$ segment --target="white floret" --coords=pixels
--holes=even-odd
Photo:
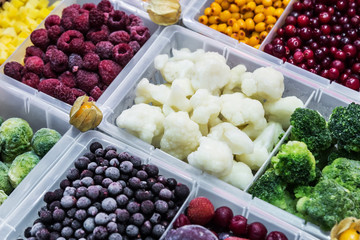
[[[199,144],[199,141],[202,136],[198,125],[190,119],[187,112],[182,112],[178,112],[170,113],[165,119],[163,123],[164,129],[164,134],[160,142],[161,150],[162,150],[177,158],[184,160],[192,152],[196,150]]]
[[[242,154],[249,153],[253,152],[254,146],[254,145],[251,139],[243,132],[232,124],[224,122],[225,123],[221,123],[210,129],[210,132],[207,137],[225,142],[230,148],[231,149],[233,154]]]
[[[154,65],[155,69],[159,70],[163,69],[166,63],[168,62],[169,58],[167,54],[162,54],[157,56],[156,56],[154,60]]]
[[[205,89],[200,89],[196,91],[196,92],[190,99],[190,103],[193,109],[193,113],[191,117],[192,120],[199,124],[206,124],[208,123],[210,118],[218,116],[221,109],[221,102],[219,97],[211,95],[209,91]]]
[[[285,131],[290,125],[290,118],[295,109],[304,107],[304,104],[301,99],[300,99],[295,96],[290,96],[288,97],[278,99],[280,100],[272,101],[268,101],[264,103],[265,115],[269,121],[279,122],[282,126]]]
[[[252,182],[253,178],[254,177],[251,169],[245,164],[241,162],[236,162],[234,161],[232,169],[230,173],[222,178],[222,180],[242,190],[243,190]]]
[[[136,104],[141,103],[152,103],[153,105],[160,106],[164,104],[168,98],[170,93],[170,88],[163,84],[159,85],[156,85],[149,83],[148,79],[144,78],[138,83],[138,84],[135,91],[135,102]]]
[[[178,111],[182,111],[189,112],[192,110],[192,105],[191,107],[190,101],[186,96],[186,94],[182,87],[178,83],[174,83],[174,81],[171,87],[170,93],[166,101],[166,104],[174,109],[174,110]]]
[[[226,84],[224,88],[223,93],[224,94],[235,92],[241,90],[242,75],[246,72],[246,66],[242,64],[240,64],[231,69],[230,75],[230,79],[228,83]]]
[[[140,104],[133,105],[130,109],[125,110],[117,117],[116,121],[116,125],[121,128],[124,128],[131,133],[136,136],[148,143],[151,144],[154,137],[161,135],[163,132],[163,122],[165,118],[161,111],[160,107],[151,106],[147,104],[140,103]]]
[[[179,86],[183,89],[186,96],[186,97],[191,96],[195,93],[194,89],[192,87],[191,82],[189,78],[178,78],[174,80],[172,84],[175,84]]]
[[[173,82],[175,79],[180,78],[189,78],[194,74],[195,66],[193,62],[189,60],[180,60],[178,61],[170,61],[166,62],[162,69],[160,70],[163,77],[167,82]]]
[[[213,139],[206,137],[202,137],[200,140],[200,144],[199,148],[188,156],[188,160],[189,164],[209,173],[217,177],[221,177],[225,176],[230,173],[233,165],[233,156],[230,148],[224,142]]]

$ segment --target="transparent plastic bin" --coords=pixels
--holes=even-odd
[[[133,14],[139,16],[143,21],[144,26],[148,27],[151,34],[151,36],[148,40],[134,56],[128,64],[123,69],[97,101],[97,106],[101,106],[112,93],[125,77],[132,69],[142,57],[142,56],[150,46],[160,32],[162,28],[151,21],[146,12],[125,3],[114,3],[114,9],[123,11],[128,14]],[[0,70],[1,80],[9,83],[39,98],[43,99],[50,104],[66,112],[70,112],[71,105],[52,97],[22,83],[3,74],[5,63],[12,61],[16,61],[23,64],[23,59],[25,55],[25,51],[27,47],[32,45],[30,38],[29,36],[18,48],[6,61],[4,64],[0,66]],[[73,4],[95,3],[96,4],[100,2],[100,0],[67,0],[61,2],[49,15],[61,15],[63,9]],[[44,20],[38,27],[37,29],[44,28]]]
[[[44,194],[48,191],[53,191],[58,188],[61,181],[66,178],[67,171],[72,167],[74,167],[74,161],[79,157],[88,152],[91,143],[97,141],[101,143],[105,147],[109,145],[116,146],[119,153],[125,151],[142,159],[144,163],[149,163],[157,165],[159,168],[159,174],[169,177],[175,178],[179,183],[186,184],[190,190],[190,197],[196,186],[196,171],[183,171],[176,165],[168,163],[166,158],[161,159],[150,154],[131,147],[115,139],[96,131],[88,131],[87,133],[81,134],[67,151],[62,153],[59,157],[60,158],[52,168],[48,170],[48,173],[43,177],[42,181],[38,183],[28,195],[26,199],[24,199],[8,218],[6,222],[0,223],[0,233],[1,239],[15,239],[23,236],[23,232],[27,227],[32,226],[33,221],[38,218],[37,211],[46,204],[43,200]],[[180,214],[180,210],[174,219]]]
[[[58,131],[62,136],[58,143],[49,151],[33,169],[14,190],[0,207],[0,219],[5,220],[22,201],[28,194],[42,179],[42,178],[47,172],[58,160],[57,156],[63,151],[67,149],[72,143],[75,135],[68,133],[71,126],[68,122],[68,118],[66,114],[59,110],[49,105],[43,101],[3,81],[0,85],[0,114],[5,120],[12,117],[16,117],[21,118],[27,121],[33,130],[34,133],[41,128],[50,128]]]

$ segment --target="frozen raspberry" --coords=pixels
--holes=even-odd
[[[50,57],[52,53],[53,50],[58,50],[56,46],[57,45],[52,45],[48,46],[48,47],[45,53],[44,62],[46,63],[50,61]]]
[[[22,72],[24,71],[24,68],[20,63],[16,62],[12,61],[14,62],[9,62],[5,64],[4,69],[4,74],[17,80],[20,81],[22,76]]]
[[[35,46],[40,48],[42,49],[46,49],[47,45],[48,47],[49,41],[48,34],[46,29],[38,29],[34,31],[33,31],[30,36],[31,41]]]
[[[71,54],[69,57],[68,63],[69,65],[69,69],[73,72],[75,73],[76,72],[80,69],[82,68],[83,62],[82,57],[80,55],[76,54]]]
[[[142,46],[150,37],[150,33],[148,28],[144,26],[134,26],[136,27],[131,27],[130,32],[130,36],[131,40],[135,40],[136,41]]]
[[[84,9],[88,11],[90,11],[95,8],[96,8],[96,5],[92,3],[85,3],[84,5],[83,3],[82,9]]]
[[[26,70],[34,73],[38,75],[42,73],[44,65],[44,63],[42,59],[40,57],[36,56],[33,56],[26,58],[25,65]]]
[[[73,29],[73,18],[69,17],[62,17],[61,22],[61,28],[62,26],[65,30],[69,30]]]
[[[125,12],[119,10],[115,10],[109,14],[108,23],[109,28],[113,30],[121,30],[126,28],[126,27],[129,23],[129,19]]]
[[[64,30],[61,26],[57,25],[53,25],[55,26],[51,26],[48,30],[48,37],[52,43],[53,41],[55,44],[57,40],[61,35],[64,31]]]
[[[95,46],[91,41],[85,41],[83,47],[82,51],[82,55],[84,55],[91,52],[95,52],[96,47]]]
[[[72,88],[72,91],[74,95],[76,98],[81,96],[86,95],[86,93],[80,89],[74,88]]]
[[[103,82],[107,85],[110,85],[111,83],[121,71],[122,69],[122,67],[118,64],[111,60],[104,60],[100,62],[99,67],[99,73]]]
[[[76,98],[72,91],[72,89],[67,86],[63,84],[60,84],[56,86],[54,91],[55,95],[56,98],[67,103],[72,105],[75,102]]]
[[[67,71],[63,73],[59,76],[59,81],[66,86],[70,87],[71,88],[75,87],[76,85],[75,80],[75,76],[69,71]]]
[[[75,18],[73,24],[74,29],[79,31],[83,33],[87,33],[90,28],[89,23],[89,16],[88,12],[86,12]]]
[[[59,26],[61,21],[61,18],[59,16],[55,15],[51,15],[47,17],[44,24],[45,24],[45,28],[48,30],[50,27],[55,26]]]
[[[24,62],[27,60],[25,59],[32,56],[36,56],[42,58],[40,59],[44,59],[45,55],[45,53],[39,48],[34,46],[30,46],[26,48],[26,52]]]
[[[133,14],[132,14],[128,16],[129,20],[129,24],[127,26],[127,30],[130,31],[130,28],[134,26],[142,26],[143,24],[143,22],[141,18]]]
[[[37,89],[40,82],[40,80],[37,74],[30,72],[27,73],[22,77],[21,82],[33,88]]]
[[[134,53],[134,54],[139,51],[140,47],[141,48],[140,44],[136,41],[132,41],[127,44],[133,49]]]
[[[95,52],[98,54],[101,59],[110,59],[112,56],[112,51],[114,46],[111,42],[107,41],[102,41],[98,43],[97,42]]]
[[[80,5],[76,4],[73,4],[63,9],[62,14],[62,18],[68,18],[66,17],[74,18],[78,16],[79,15]]]
[[[198,197],[190,201],[187,211],[187,216],[191,223],[196,224],[202,225],[203,226],[205,225],[213,218],[214,214],[214,207],[210,200],[204,197]]]
[[[59,72],[57,73],[64,72],[68,67],[68,59],[67,55],[63,52],[59,50],[57,50],[53,49],[55,50],[51,50],[52,52],[50,56],[50,63],[51,69],[55,72]]]
[[[96,86],[91,90],[90,94],[94,99],[96,102],[102,94],[103,93],[101,89],[97,86]]]
[[[76,75],[76,83],[79,88],[84,91],[88,93],[97,85],[99,81],[99,77],[96,73],[90,72],[83,70],[79,70]]]
[[[105,22],[105,16],[103,12],[95,8],[91,10],[90,9],[89,16],[89,21],[90,27],[96,28],[100,28]]]
[[[100,56],[95,53],[87,53],[83,58],[83,65],[84,69],[91,71],[96,71],[100,62]]]
[[[57,79],[45,79],[41,81],[38,86],[38,90],[47,94],[53,97],[56,97],[55,90],[56,86],[61,85],[61,82]]]
[[[89,12],[89,11],[85,9],[81,8],[79,11],[79,13],[80,15],[85,14],[87,14],[88,16]]]
[[[111,33],[109,36],[109,41],[114,44],[124,43],[128,43],[130,40],[130,36],[126,31],[120,30],[121,31],[116,31]]]
[[[83,46],[84,37],[82,33],[78,31],[74,30],[68,30],[61,35],[57,42],[57,46],[59,50],[61,50],[65,52],[76,52],[81,50]],[[76,39],[80,39],[81,40],[76,40]]]
[[[56,73],[55,73],[52,71],[50,63],[46,63],[43,68],[43,76],[46,78],[55,78],[57,77]]]
[[[94,29],[91,30],[87,33],[86,38],[95,44],[96,44],[101,41],[107,41],[109,34],[110,33],[108,27],[105,25],[103,25],[100,31],[98,31]]]
[[[113,56],[116,62],[120,64],[122,66],[124,66],[130,61],[134,54],[132,49],[128,44],[124,43],[120,43],[113,48]]]
[[[108,0],[103,0],[97,5],[97,9],[99,9],[101,11],[105,12],[109,12],[109,13],[113,11],[113,7],[110,1]]]

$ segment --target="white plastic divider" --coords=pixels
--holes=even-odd
[[[149,28],[151,36],[148,40],[140,49],[109,86],[97,101],[97,105],[100,106],[106,101],[125,77],[129,74],[145,52],[149,49],[151,45],[163,28],[151,21],[147,13],[135,7],[124,2],[116,3],[113,9],[125,11],[128,14],[134,14],[138,16],[142,19],[145,26]],[[68,104],[48,95],[38,91],[39,90],[33,88],[14,79],[4,75],[4,67],[7,62],[16,61],[22,64],[25,53],[27,47],[32,45],[30,38],[29,36],[6,61],[0,67],[0,80],[5,81],[20,89],[41,99],[61,110],[68,113],[72,106]],[[63,9],[73,4],[95,3],[96,4],[100,2],[100,0],[67,0],[61,2],[49,15],[61,15]],[[37,28],[44,28],[45,19]]]

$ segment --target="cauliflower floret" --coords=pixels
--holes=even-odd
[[[197,124],[190,119],[188,113],[180,111],[169,114],[165,119],[163,123],[164,129],[164,133],[163,137],[160,142],[161,151],[162,150],[179,159],[184,160],[191,152],[195,151],[199,144],[199,141],[201,137],[201,133]]]
[[[134,135],[138,137],[151,145],[153,138],[163,133],[163,122],[165,118],[161,111],[161,107],[151,106],[147,104],[142,103],[134,105],[129,109],[125,110],[117,117],[116,121],[117,127],[124,128]]]
[[[202,137],[200,140],[200,144],[199,148],[188,156],[188,160],[189,164],[207,172],[217,177],[225,176],[230,173],[233,165],[233,156],[231,150],[227,144],[221,141],[206,137]]]
[[[154,60],[154,65],[155,69],[159,70],[163,69],[163,68],[167,62],[168,62],[169,58],[167,54],[163,54],[156,56]]]
[[[207,137],[225,142],[229,146],[232,151],[233,154],[240,154],[249,153],[253,152],[254,146],[253,142],[252,141],[246,134],[236,127],[229,123],[225,122],[219,124],[212,128],[211,128],[210,132]]]
[[[180,78],[190,78],[194,73],[194,67],[195,67],[193,62],[189,60],[184,60],[174,61],[168,60],[170,61],[166,62],[162,69],[160,70],[163,77],[167,82],[173,82],[175,79]]]
[[[208,124],[208,128],[211,128],[223,122],[219,117],[211,117],[209,120]]]
[[[264,103],[265,117],[270,121],[279,122],[282,126],[285,131],[290,125],[290,118],[295,109],[304,107],[304,103],[300,99],[295,96],[288,96],[290,97],[281,98],[278,100],[272,101],[268,101]]]
[[[166,101],[166,104],[171,107],[176,111],[181,111],[190,112],[192,109],[192,105],[191,107],[190,101],[186,96],[186,94],[182,87],[177,83],[175,83],[173,82],[170,93]]]
[[[242,128],[241,130],[250,137],[249,138],[253,140],[257,138],[259,136],[266,126],[266,124],[260,126],[256,124],[249,124]]]
[[[242,190],[243,190],[252,182],[254,175],[253,177],[252,170],[247,165],[241,162],[237,162],[235,161],[234,160],[232,169],[230,173],[222,178],[224,181]]]
[[[197,123],[200,124],[206,124],[208,123],[210,118],[218,116],[221,109],[221,103],[220,98],[215,96],[211,95],[209,91],[205,89],[200,89],[196,91],[196,92],[190,99],[190,103],[194,110],[191,119]]]
[[[176,112],[175,110],[168,105],[166,104],[165,103],[162,107],[162,111],[165,117],[166,117],[170,114]]]
[[[221,109],[221,113],[226,120],[236,126],[243,126],[249,124],[254,124],[258,129],[263,128],[266,124],[266,120],[264,116],[265,113],[262,104],[257,100],[252,99],[245,97],[240,93],[235,93],[231,94],[227,94],[220,97],[222,104]]]
[[[282,73],[270,67],[262,67],[255,70],[252,75],[252,78],[244,78],[241,85],[242,92],[246,94],[247,96],[259,99],[260,100],[275,100],[280,99],[284,91],[284,77]]]
[[[242,79],[241,77],[246,71],[246,66],[241,64],[238,65],[231,69],[230,76],[230,80],[226,85],[224,88],[223,93],[224,94],[232,93],[240,90],[241,88],[241,83]]]
[[[143,103],[152,103],[153,105],[160,106],[164,104],[169,96],[170,92],[170,88],[165,85],[161,84],[162,85],[156,85],[149,83],[148,79],[144,78],[138,83],[135,93],[136,95],[135,102],[136,104]]]
[[[189,78],[178,78],[174,80],[172,84],[176,84],[182,88],[184,90],[186,97],[191,96],[195,93],[194,89],[192,87],[191,82]]]

